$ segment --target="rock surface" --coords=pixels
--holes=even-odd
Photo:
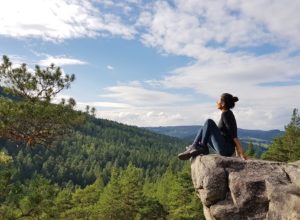
[[[197,193],[203,204],[205,216],[207,220],[248,220],[253,219],[258,220],[262,219],[275,220],[300,220],[300,162],[292,163],[289,164],[285,163],[257,160],[250,160],[244,161],[238,158],[232,157],[224,157],[217,155],[208,155],[204,156],[199,156],[191,160],[191,170],[193,183]]]

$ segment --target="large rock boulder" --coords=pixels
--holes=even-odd
[[[191,171],[193,183],[197,193],[203,204],[205,216],[207,220],[217,220],[221,219],[240,220],[260,219],[279,220],[293,220],[300,219],[300,162],[292,163],[289,164],[276,162],[257,160],[250,160],[244,161],[238,158],[232,157],[224,157],[217,155],[207,155],[205,156],[199,156],[191,160]]]

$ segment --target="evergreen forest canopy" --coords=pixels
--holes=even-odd
[[[0,133],[0,216],[5,219],[127,219],[204,219],[201,204],[194,191],[190,177],[189,163],[184,163],[178,160],[176,155],[188,143],[179,139],[153,133],[147,130],[93,117],[96,110],[87,108],[87,112],[74,111],[76,103],[74,99],[68,101],[64,100],[57,104],[53,104],[54,97],[61,91],[70,87],[75,79],[74,75],[62,75],[59,67],[52,65],[44,70],[37,66],[33,73],[29,72],[25,64],[18,68],[13,68],[8,58],[4,57],[0,69]],[[300,121],[298,110],[294,109],[290,124],[286,126],[284,135],[275,139],[267,152],[263,155],[264,159],[286,161],[300,160]],[[247,153],[254,155],[250,145]]]
[[[73,99],[68,101],[62,100],[58,105],[52,102],[56,94],[69,87],[76,77],[72,75],[61,75],[61,69],[52,65],[44,70],[37,66],[34,73],[29,72],[25,64],[18,68],[14,68],[8,58],[4,57],[0,69],[1,88],[0,101],[0,117],[1,121],[0,134],[1,139],[0,146],[2,151],[0,155],[0,216],[4,219],[177,219],[202,219],[201,205],[194,194],[187,166],[177,160],[176,155],[185,143],[178,139],[157,134],[132,126],[128,126],[107,120],[97,119],[93,116],[94,110],[87,112],[81,112],[73,110],[76,103]]]
[[[262,159],[278,161],[285,162],[291,162],[295,161],[300,160],[300,118],[298,109],[294,109],[292,115],[291,120],[285,127],[285,135],[281,136],[275,138],[273,143],[268,149],[262,156]]]

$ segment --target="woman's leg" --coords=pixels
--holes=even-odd
[[[199,146],[199,145],[202,140],[202,138],[203,128],[201,127],[198,131],[198,132],[194,140],[193,145]]]
[[[202,130],[202,136],[201,143],[205,144],[203,145],[208,145],[214,149],[218,154],[226,156],[230,156],[232,150],[232,146],[228,146],[225,141],[224,137],[221,134],[219,129],[213,120],[209,119],[205,122],[205,123]]]
[[[184,160],[186,160],[190,158],[201,154],[204,155],[209,154],[209,152],[208,147],[201,144],[200,140],[202,140],[202,128],[200,128],[192,145],[188,146],[184,152],[178,154],[179,159]]]
[[[219,129],[213,120],[209,119],[205,122],[203,128],[199,129],[198,133],[195,138],[193,144],[188,147],[185,151],[179,154],[178,155],[179,159],[186,160],[190,158],[191,157],[196,156],[200,154],[204,154],[204,155],[209,153],[208,149],[208,145],[214,149],[218,154],[225,156],[231,156],[232,146],[225,146],[227,145],[225,141],[223,136],[221,134]]]

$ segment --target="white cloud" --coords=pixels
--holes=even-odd
[[[222,93],[227,92],[237,95],[240,99],[235,110],[237,113],[239,126],[245,128],[267,129],[276,128],[283,129],[283,126],[288,123],[292,109],[300,107],[296,100],[297,95],[300,91],[300,84],[285,86],[262,86],[261,83],[266,82],[283,82],[300,76],[299,57],[289,58],[291,57],[277,56],[253,57],[252,56],[236,57],[229,56],[228,59],[215,60],[204,64],[201,62],[185,67],[180,68],[156,83],[161,83],[161,87],[174,88],[189,88],[200,94],[206,95],[217,100]]]
[[[59,102],[60,104],[63,99],[66,101],[67,101],[71,98],[73,98],[69,95],[60,94],[56,95],[52,101],[52,102],[58,104]]]
[[[121,102],[127,103],[136,107],[140,106],[160,106],[164,105],[164,106],[176,103],[185,102],[190,100],[190,97],[188,96],[172,94],[168,92],[159,91],[145,88],[135,82],[130,85],[123,85],[108,87],[103,90],[106,92],[99,97],[112,99]]]
[[[106,0],[102,1],[98,0],[88,1],[78,0],[62,1],[56,0],[43,2],[38,0],[20,1],[12,0],[1,3],[0,12],[0,35],[20,38],[31,37],[57,41],[73,38],[109,35],[118,36],[129,39],[137,37],[147,46],[156,48],[163,54],[179,55],[194,58],[194,62],[189,65],[176,69],[159,79],[147,79],[146,85],[138,81],[132,82],[126,85],[118,85],[105,88],[105,95],[99,96],[106,101],[93,103],[102,108],[100,115],[129,124],[144,125],[170,125],[203,123],[207,117],[218,118],[219,114],[214,103],[210,104],[190,104],[192,101],[199,102],[190,96],[170,92],[184,88],[212,99],[217,99],[222,92],[230,92],[240,97],[239,101],[235,110],[239,127],[264,129],[275,128],[282,128],[288,122],[293,108],[300,107],[296,96],[300,91],[300,86],[296,84],[288,86],[261,86],[265,83],[292,81],[300,76],[299,55],[290,56],[291,53],[300,51],[300,18],[298,14],[300,10],[300,2],[293,0],[253,0],[249,1],[237,0],[216,0],[212,1],[198,0],[150,1],[131,0],[127,1]],[[84,61],[63,57],[51,57],[65,64],[79,64]],[[265,50],[267,44],[271,50]],[[108,70],[114,67],[107,65]]]
[[[129,15],[134,9],[134,7],[139,6],[140,6],[141,2],[140,0],[129,0],[125,1],[113,0],[96,0],[97,2],[105,7],[109,8],[110,9],[120,9],[122,13],[126,14],[124,15]]]
[[[124,109],[113,109],[97,111],[99,117],[106,118],[117,121],[127,124],[131,125],[144,126],[165,126],[183,124],[199,124],[203,123],[204,119],[201,115],[202,112],[209,112],[209,108],[205,108],[202,104],[200,108],[199,104],[197,107],[198,111],[192,110],[197,108],[194,106],[175,107],[162,106],[144,107],[146,106],[141,107],[137,107]]]
[[[198,62],[192,65],[176,69],[173,73],[165,77],[165,79],[159,82],[166,87],[177,87],[179,88],[184,87],[193,88],[198,92],[207,94],[211,96],[216,96],[219,92],[231,87],[236,88],[236,90],[242,92],[246,89],[271,89],[264,87],[260,87],[256,84],[273,81],[283,81],[300,75],[300,68],[298,64],[299,57],[289,57],[278,55],[254,57],[256,56],[233,56],[229,55],[221,59],[216,59],[206,63]],[[249,90],[245,92],[249,95]],[[277,88],[271,88],[272,91]]]
[[[212,59],[224,56],[226,50],[234,48],[241,48],[237,51],[243,51],[244,47],[259,46],[266,44],[270,44],[281,47],[289,45],[289,49],[296,45],[299,50],[300,18],[297,13],[300,9],[300,3],[292,0],[286,1],[257,0],[251,1],[227,0],[204,1],[194,0],[176,0],[172,5],[165,1],[158,1],[154,3],[152,8],[141,13],[140,17],[137,24],[145,28],[146,33],[142,34],[142,40],[146,45],[158,48],[168,53],[192,57],[203,60]]]
[[[299,38],[300,30],[300,18],[298,15],[300,8],[300,2],[298,1],[288,0],[284,1],[278,0],[266,0],[262,1],[260,0],[246,1],[242,1],[232,0],[228,2],[234,7],[240,10],[247,16],[253,18],[257,22],[262,23],[267,30],[277,36],[278,40],[277,43],[286,42],[290,43],[294,46],[295,45],[300,46]]]
[[[110,70],[114,70],[114,67],[110,65],[107,65],[107,69]]]
[[[14,68],[16,68],[20,67],[20,65],[24,63],[29,64],[31,64],[25,57],[13,54],[6,54],[7,58],[8,57]],[[3,60],[3,56],[1,56],[1,62],[1,64]],[[4,54],[0,52],[1,55]]]
[[[97,110],[98,117],[105,118],[131,125],[144,126],[160,126],[193,125],[203,125],[205,121],[209,118],[213,119],[217,124],[220,117],[221,112],[217,110],[215,102],[198,104],[196,99],[194,104],[189,104],[172,106],[164,105],[155,105],[151,106],[143,105],[144,106],[136,105],[118,107],[117,105],[112,107],[108,107],[106,111],[103,107]],[[233,111],[235,114],[239,128],[254,129],[283,129],[283,126],[287,124],[290,118],[292,109],[288,106],[284,107],[279,105],[272,105],[268,106],[268,100],[265,100],[264,104],[261,103],[257,105],[248,105],[244,99],[243,103],[239,101]]]
[[[108,102],[78,102],[78,105],[82,106],[86,106],[88,105],[92,107],[109,108],[120,108],[118,109],[124,108],[128,108],[133,107],[129,105],[124,103]]]
[[[115,15],[101,11],[91,2],[82,0],[47,0],[43,1],[37,0],[31,0],[23,1],[11,0],[9,1],[1,1],[0,14],[0,35],[18,38],[40,38],[44,40],[59,41],[72,38],[89,37],[94,37],[107,34],[120,36],[129,39],[134,37],[135,33],[134,28],[122,23],[121,18]]]
[[[262,0],[245,1],[235,0],[220,0],[210,1],[188,0],[177,0],[170,3],[163,1],[157,1],[150,3],[140,15],[135,26],[142,29],[141,40],[145,45],[156,48],[164,53],[187,56],[195,59],[194,63],[174,70],[160,80],[147,80],[148,85],[152,86],[151,93],[155,93],[155,89],[178,89],[187,88],[193,90],[200,95],[206,96],[217,100],[223,92],[230,92],[240,97],[235,111],[239,127],[262,129],[282,128],[288,123],[293,108],[300,108],[299,104],[295,99],[300,90],[299,84],[282,87],[274,86],[261,86],[266,83],[291,81],[300,76],[299,56],[290,56],[289,53],[300,50],[300,18],[298,14],[300,7],[300,3],[296,1]],[[165,125],[188,124],[203,123],[209,117],[218,120],[219,112],[215,108],[214,104],[199,105],[187,103],[173,102],[175,107],[168,107],[160,102],[160,95],[154,95],[148,100],[159,100],[151,108],[147,103],[134,100],[143,100],[143,89],[141,84],[138,90],[119,87],[107,97],[114,98],[126,97],[123,100],[137,107],[135,109],[109,112],[103,113],[110,117],[130,124]],[[271,47],[271,51],[264,51],[267,44]],[[257,55],[255,51],[261,51],[263,55]],[[250,48],[258,48],[255,50],[247,50]]]
[[[76,65],[80,65],[87,64],[85,63],[87,62],[72,58],[68,58],[64,56],[49,56],[48,54],[48,57],[39,61],[39,65],[44,66],[49,66],[50,64],[54,64],[57,66]]]

